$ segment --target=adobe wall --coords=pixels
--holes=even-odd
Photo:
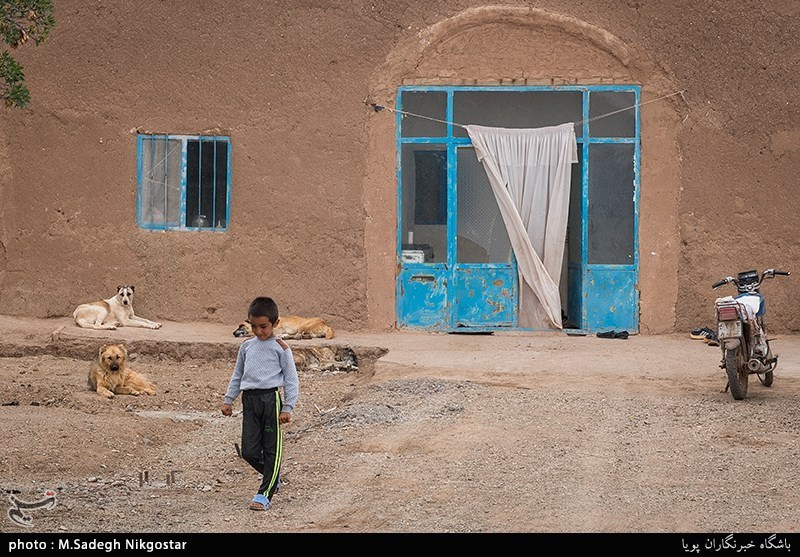
[[[711,322],[712,281],[742,269],[775,266],[798,272],[796,168],[800,165],[800,109],[796,100],[800,11],[794,2],[746,3],[679,0],[670,3],[546,0],[529,9],[521,2],[493,8],[473,0],[278,4],[241,0],[233,11],[226,3],[115,0],[96,5],[74,1],[56,3],[56,29],[45,44],[14,51],[24,66],[33,98],[27,110],[0,111],[0,132],[8,135],[5,166],[0,141],[0,235],[5,229],[6,268],[0,267],[0,315],[67,316],[77,303],[110,296],[118,283],[136,284],[138,313],[160,320],[238,322],[252,296],[274,295],[285,313],[320,315],[337,327],[387,329],[394,325],[396,195],[393,115],[368,110],[365,99],[392,105],[397,87],[404,83],[502,82],[506,79],[597,83],[606,80],[641,83],[645,101],[682,89],[686,94],[643,106],[640,247],[641,331],[682,331]],[[231,135],[233,191],[228,233],[148,232],[136,227],[135,131],[166,133],[217,133]],[[792,313],[793,279],[768,285],[772,330],[800,330],[800,316]]]
[[[7,276],[0,290],[0,313],[43,317],[69,315],[78,303],[112,296],[118,283],[136,285],[136,312],[153,319],[228,322],[235,328],[255,295],[274,295],[283,313],[324,317],[338,328],[360,327],[366,320],[362,185],[364,155],[363,120],[368,72],[382,60],[375,37],[384,24],[364,16],[355,32],[348,34],[350,11],[330,7],[322,9],[271,5],[258,1],[237,3],[236,10],[206,2],[118,1],[97,6],[81,2],[57,2],[55,32],[40,47],[15,50],[25,69],[33,99],[27,109],[3,112],[3,124],[14,138],[7,155],[15,171],[9,198],[16,220],[9,239],[9,257],[16,272]],[[136,130],[157,133],[218,133],[232,136],[232,182],[231,221],[228,233],[150,232],[136,226]]]

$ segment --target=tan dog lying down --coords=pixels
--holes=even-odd
[[[117,394],[128,394],[136,396],[141,394],[156,395],[156,387],[144,376],[130,369],[127,364],[127,350],[123,344],[107,344],[100,348],[98,356],[89,373],[88,382],[90,388],[106,398],[112,398]]]
[[[297,339],[324,338],[330,339],[334,337],[334,331],[325,321],[320,318],[307,318],[295,316],[281,316],[274,328],[275,336],[282,339]],[[253,336],[252,328],[248,321],[243,321],[232,334],[237,337],[246,337]]]

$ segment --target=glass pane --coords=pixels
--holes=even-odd
[[[164,136],[157,137],[153,136],[142,139],[142,189],[140,202],[141,214],[141,225],[146,226],[180,226],[181,161],[181,140],[169,139]]]
[[[188,140],[187,145],[187,168],[186,225],[192,227],[213,227],[217,225],[224,227],[225,223],[227,192],[227,145],[225,141],[205,140]]]
[[[454,96],[454,121],[463,125],[471,124],[489,126],[513,128],[533,128],[557,125],[569,122],[577,122],[582,120],[582,91],[455,91]],[[467,138],[467,131],[461,127],[454,127],[454,135]],[[578,137],[582,132],[581,126],[576,126],[575,130]]]
[[[401,151],[402,205],[401,226],[403,243],[402,248],[404,260],[431,263],[447,261],[447,155],[446,146],[439,144],[404,144]]]
[[[589,147],[588,263],[593,264],[634,264],[634,170],[633,166],[634,148],[633,144],[594,144]]]
[[[589,98],[589,118],[602,117],[589,122],[589,136],[594,137],[635,137],[636,97],[633,92],[592,91]],[[628,109],[614,114],[610,114],[621,109]]]
[[[414,219],[415,224],[434,225],[446,224],[447,218],[447,160],[446,151],[440,150],[418,149],[413,154],[414,158],[415,180],[416,185]]]
[[[483,166],[478,160],[474,148],[458,148],[457,164],[457,261],[461,263],[512,263],[512,249],[505,225],[494,194]]]
[[[447,135],[446,116],[447,93],[443,92],[406,91],[401,93],[402,110],[409,113],[434,118],[443,122],[438,122],[424,118],[403,114],[401,120],[402,137],[442,137]]]

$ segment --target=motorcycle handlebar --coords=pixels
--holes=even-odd
[[[785,276],[789,276],[791,272],[785,271],[772,269],[768,269],[763,272],[761,277],[758,282],[758,287],[764,279],[780,275]],[[715,289],[719,287],[729,283],[735,283],[738,287],[738,282],[736,278],[729,276],[722,280],[717,282],[712,285],[712,289]]]

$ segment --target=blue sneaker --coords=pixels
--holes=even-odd
[[[270,502],[268,498],[263,494],[259,493],[252,499],[249,505],[250,510],[261,511],[265,511],[270,507]]]

